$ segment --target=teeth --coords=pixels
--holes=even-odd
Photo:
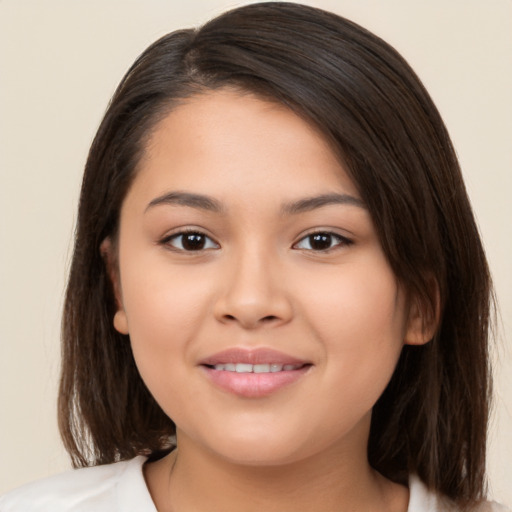
[[[266,373],[270,372],[270,365],[268,364],[257,364],[253,366],[253,372],[256,373]]]
[[[238,363],[237,362],[235,371],[238,373],[249,373],[253,371],[253,365],[250,364]]]
[[[283,365],[275,363],[255,364],[255,365],[243,363],[227,363],[225,364],[218,364],[214,365],[214,369],[220,371],[227,371],[241,373],[271,373],[283,371],[292,371],[301,368],[301,364],[297,365],[289,364]]]

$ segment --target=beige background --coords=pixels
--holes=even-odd
[[[137,55],[153,40],[174,29],[199,24],[225,9],[244,3],[225,0],[44,0],[0,0],[0,455],[0,493],[22,483],[69,467],[59,440],[55,417],[55,400],[59,361],[59,318],[81,174],[89,144],[115,85]],[[512,506],[512,360],[510,342],[512,335],[512,200],[512,0],[379,0],[313,0],[306,3],[333,10],[369,28],[395,46],[406,57],[424,81],[446,121],[460,157],[493,272],[501,305],[500,349],[496,351],[497,369],[497,402],[492,426],[489,467],[492,496]]]

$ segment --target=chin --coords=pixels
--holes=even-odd
[[[221,453],[218,449],[217,453],[223,457],[223,459],[230,463],[242,466],[253,467],[272,467],[281,466],[297,462],[308,457],[303,453],[282,449],[277,451],[273,450],[267,445],[259,445],[253,448],[249,448],[241,451],[235,451],[232,447],[229,451]]]
[[[234,435],[229,435],[226,430],[216,439],[210,439],[207,444],[209,451],[227,462],[243,466],[280,466],[297,462],[313,455],[317,451],[321,450],[321,447],[316,446],[305,438],[296,438],[301,429],[295,429],[295,433],[287,432],[280,432],[275,429],[267,429],[261,428],[256,431],[249,432],[245,429],[239,428]]]

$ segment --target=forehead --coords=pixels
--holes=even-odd
[[[225,193],[237,191],[241,194],[263,190],[268,194],[284,193],[291,196],[304,193],[304,189],[309,189],[310,194],[327,193],[334,190],[357,195],[356,188],[345,171],[341,162],[327,140],[315,126],[281,104],[260,98],[252,94],[230,89],[222,89],[207,92],[191,97],[172,109],[155,127],[145,147],[134,185],[145,188],[148,194],[162,193],[167,188],[192,190],[221,197]]]

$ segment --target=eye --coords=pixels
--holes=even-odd
[[[189,252],[199,251],[219,248],[219,245],[209,237],[203,233],[196,231],[189,231],[185,232],[177,233],[163,239],[161,243],[177,250]]]
[[[326,252],[338,246],[347,246],[353,243],[352,241],[340,235],[328,232],[316,232],[308,235],[303,238],[293,246],[294,249],[298,249],[316,251],[322,251]]]

